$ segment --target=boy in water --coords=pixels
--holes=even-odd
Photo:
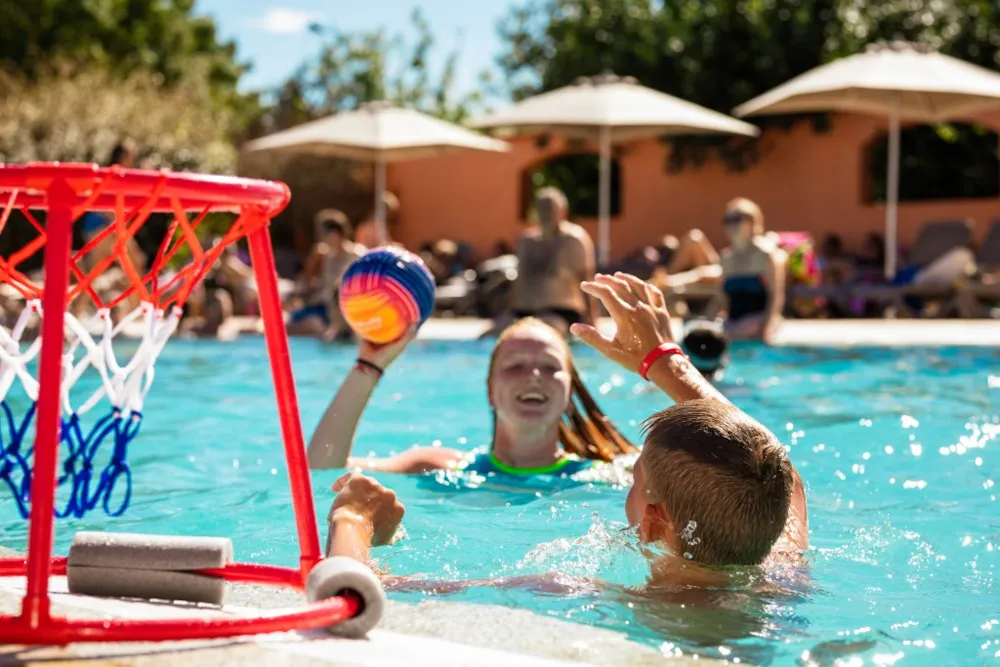
[[[675,405],[650,417],[645,423],[645,444],[634,468],[634,483],[625,502],[626,515],[644,543],[665,545],[669,552],[651,556],[649,587],[724,587],[729,579],[716,566],[761,564],[770,557],[793,558],[808,547],[807,511],[803,484],[779,441],[769,430],[731,404],[695,368],[672,339],[669,315],[659,290],[631,275],[600,275],[582,285],[584,292],[602,301],[618,327],[614,337],[606,337],[591,325],[575,324],[571,332],[614,362],[641,374],[676,401]],[[347,556],[368,563],[370,547],[387,544],[405,513],[394,493],[361,474],[348,474],[333,485],[338,494],[331,509],[328,555]]]

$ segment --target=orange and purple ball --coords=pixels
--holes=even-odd
[[[401,337],[412,324],[420,325],[432,314],[435,301],[435,283],[431,273],[419,257],[405,250],[393,247],[386,247],[372,250],[352,263],[343,276],[339,292],[340,308],[348,324],[361,337],[375,344],[389,343]]]

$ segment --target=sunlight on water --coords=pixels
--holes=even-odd
[[[998,353],[984,349],[845,350],[781,349],[737,345],[721,387],[732,400],[775,432],[785,443],[808,488],[812,548],[806,567],[782,565],[735,573],[732,591],[670,591],[655,600],[641,591],[647,567],[633,531],[626,527],[623,506],[632,468],[623,464],[569,484],[498,484],[450,473],[422,477],[378,476],[398,493],[407,508],[401,540],[375,554],[393,574],[424,574],[428,580],[450,581],[531,576],[542,585],[472,588],[447,599],[523,607],[547,616],[622,631],[668,655],[699,655],[758,665],[907,665],[982,664],[1000,659],[1000,508],[998,504],[1000,409]],[[74,530],[86,529],[232,536],[239,559],[291,565],[297,562],[297,543],[270,378],[262,341],[248,338],[229,345],[172,341],[161,356],[141,431],[129,455],[135,485],[131,508],[115,520],[99,513],[58,522],[57,550],[65,553]],[[487,343],[418,343],[387,373],[359,430],[356,454],[389,455],[419,444],[472,450],[489,444],[490,432],[484,377],[489,350]],[[644,382],[579,348],[579,369],[607,414],[634,440],[644,418],[668,404]],[[355,358],[353,349],[293,340],[293,358],[307,436]],[[5,487],[0,486],[0,545],[23,549],[26,530]],[[318,517],[326,516],[338,470],[313,473]],[[688,525],[683,533],[690,544],[699,538],[699,525]],[[424,591],[392,593],[399,600],[421,600]],[[606,587],[581,583],[586,576],[608,582]]]

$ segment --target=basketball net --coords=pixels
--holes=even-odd
[[[147,194],[106,194],[124,172],[133,177],[139,172],[112,168],[98,177],[93,189],[80,193],[73,224],[100,228],[71,258],[62,361],[60,447],[64,455],[58,483],[65,500],[56,505],[56,517],[80,517],[99,506],[110,516],[120,516],[131,500],[131,473],[127,460],[128,448],[141,429],[144,401],[154,381],[156,360],[180,323],[184,305],[196,287],[218,261],[224,249],[268,221],[259,211],[243,210],[218,242],[204,249],[197,231],[211,213],[231,212],[233,207],[160,195],[168,175],[153,180]],[[0,327],[0,480],[10,489],[20,514],[27,519],[32,478],[31,449],[26,445],[35,415],[39,391],[36,360],[41,348],[43,281],[31,278],[22,268],[45,246],[45,229],[31,210],[38,199],[26,190],[0,193],[7,200],[0,218],[0,239],[16,212],[36,235],[6,259],[0,258],[0,283],[11,287],[24,301],[13,325]],[[172,218],[147,270],[134,261],[135,235],[155,211],[169,210]],[[126,331],[133,335],[140,330],[136,350],[125,360],[114,342]],[[185,247],[191,259],[180,268],[171,268],[171,261]],[[112,291],[97,284],[114,271],[119,282]],[[91,387],[78,397],[72,390],[85,377]],[[25,398],[15,395],[19,385],[30,406],[20,410]],[[187,213],[194,208],[198,213],[192,220]],[[92,261],[94,251],[105,256]],[[97,219],[95,209],[106,213]],[[110,441],[110,450],[100,447]]]

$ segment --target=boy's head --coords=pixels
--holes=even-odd
[[[688,554],[694,560],[707,565],[754,565],[762,562],[780,536],[787,520],[794,479],[794,470],[783,447],[769,430],[732,405],[711,399],[683,402],[652,416],[645,422],[645,444],[634,470],[634,484],[626,501],[626,514],[630,523],[638,526],[641,539],[649,542],[663,540],[676,554]]]

